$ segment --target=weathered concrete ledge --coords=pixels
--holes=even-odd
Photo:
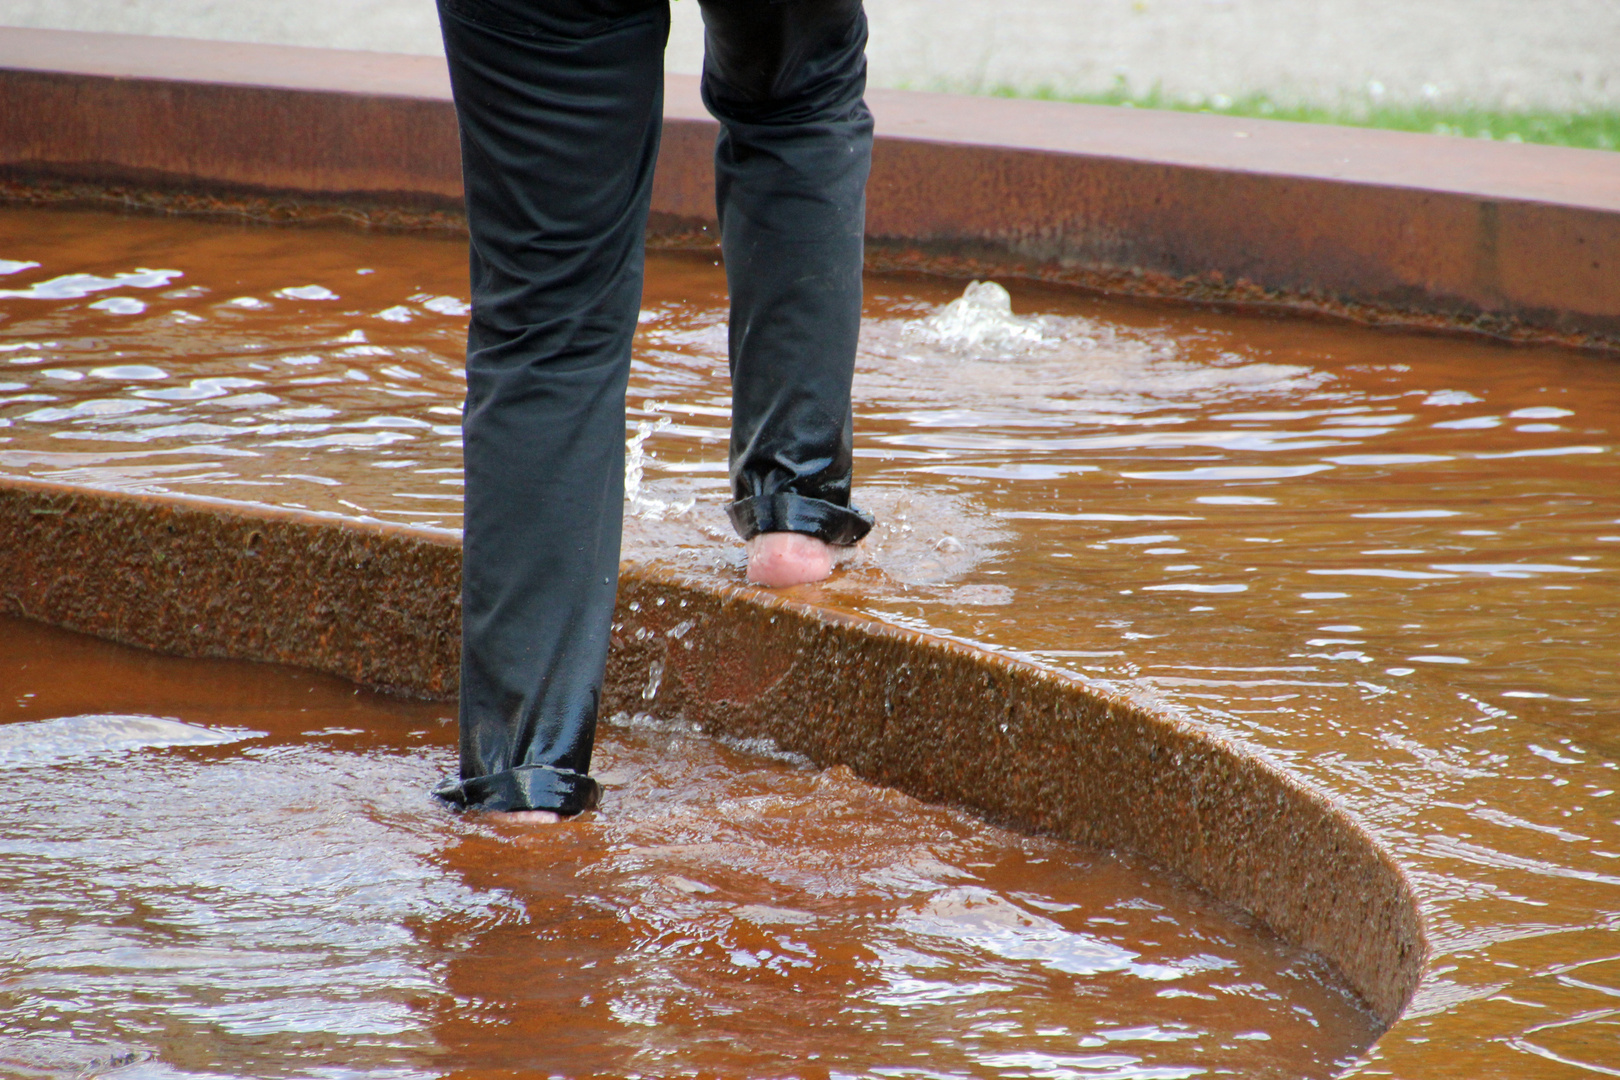
[[[1620,350],[1620,154],[1311,125],[1051,103],[880,91],[870,95],[880,131],[868,210],[874,264],[962,274],[1024,274],[1122,293],[1326,313],[1372,322],[1454,329]],[[135,204],[238,211],[284,220],[339,214],[403,226],[453,222],[461,192],[454,121],[443,63],[438,58],[9,28],[0,37],[0,176],[9,192],[117,198]],[[701,109],[694,78],[670,77],[655,197],[655,229],[686,238],[712,231],[712,122]]]
[[[838,616],[753,589],[704,586],[658,569],[628,568],[621,581],[605,706],[687,719],[712,732],[766,737],[823,765],[845,764],[864,777],[930,801],[959,805],[1009,827],[1142,854],[1332,962],[1387,1026],[1397,1019],[1418,981],[1426,949],[1418,907],[1402,871],[1348,813],[1279,770],[1172,717],[1061,674],[906,630]],[[151,497],[9,479],[0,482],[0,611],[178,655],[232,657],[300,665],[398,692],[438,698],[454,695],[459,647],[459,542],[453,534],[179,496]],[[839,693],[828,693],[827,673],[836,671]]]

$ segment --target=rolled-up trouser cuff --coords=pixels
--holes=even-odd
[[[866,535],[874,523],[871,516],[856,509],[789,492],[773,493],[736,500],[728,506],[727,511],[735,530],[746,541],[763,532],[795,532],[810,535],[836,546],[851,546]]]
[[[569,770],[543,765],[522,765],[509,770],[464,780],[446,780],[434,790],[436,796],[463,808],[492,811],[546,810],[569,816],[597,807],[600,795],[599,785],[589,776]]]

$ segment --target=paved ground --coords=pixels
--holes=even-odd
[[[874,84],[931,89],[1104,91],[1121,80],[1136,94],[1158,87],[1177,99],[1264,92],[1282,100],[1334,105],[1380,96],[1390,99],[1570,110],[1598,105],[1620,108],[1620,2],[1611,0],[1148,0],[867,0],[874,32],[870,54]],[[432,0],[0,0],[0,25],[59,27],[425,53],[439,51]],[[669,60],[671,70],[696,72],[702,47],[696,0],[676,0]]]

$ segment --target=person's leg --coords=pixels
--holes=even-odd
[[[588,772],[616,588],[623,506],[624,395],[641,291],[644,232],[662,113],[662,55],[668,28],[667,0],[440,0],[440,13],[460,126],[471,250],[472,315],[468,343],[464,446],[466,486],[462,611],[463,641],[460,699],[461,779],[440,785],[438,795],[461,806],[493,810],[575,813],[594,804],[598,791]]]
[[[850,390],[860,319],[865,187],[871,156],[872,121],[864,103],[866,23],[860,0],[702,0],[707,39],[702,91],[706,105],[723,125],[716,152],[717,202],[731,303],[730,352],[733,392],[730,520],[750,546],[750,579],[774,586],[823,577],[831,570],[831,547],[856,543],[870,529],[871,519],[850,506],[853,456]]]

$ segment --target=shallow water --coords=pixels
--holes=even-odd
[[[257,664],[166,658],[13,619],[0,618],[0,767],[8,792],[0,875],[1,1072],[9,1076],[437,1076],[441,1075],[1026,1076],[1144,1078],[1323,1075],[1371,1038],[1370,1021],[1314,964],[1139,864],[1007,833],[832,771],[708,740],[679,726],[625,717],[605,730],[596,763],[608,793],[601,811],[559,828],[523,827],[449,813],[425,793],[454,763],[454,729],[441,706],[388,699],[325,676]]]
[[[1013,316],[988,319],[948,308],[961,282],[873,277],[857,385],[858,500],[881,518],[871,540],[829,585],[800,591],[806,599],[1032,659],[1158,702],[1337,796],[1400,856],[1425,901],[1439,959],[1412,1008],[1415,1016],[1447,1016],[1447,1039],[1428,1043],[1423,1020],[1381,1042],[1377,1059],[1553,1076],[1620,1067],[1614,999],[1620,995],[1620,835],[1615,788],[1620,532],[1620,384],[1613,361],[1566,352],[1089,299],[1061,290],[1014,283]],[[41,262],[0,279],[1,471],[138,490],[182,491],[453,528],[459,506],[456,428],[463,264],[459,244],[424,239],[6,212],[4,259]],[[726,406],[722,278],[710,259],[669,254],[652,260],[632,383],[627,553],[736,581],[736,546],[723,519]],[[42,287],[71,273],[101,278]]]

